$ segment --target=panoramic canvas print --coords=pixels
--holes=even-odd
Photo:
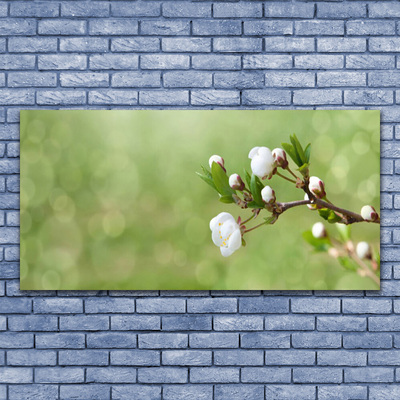
[[[280,111],[258,110],[26,110],[21,112],[21,238],[20,285],[23,290],[376,290],[380,288],[380,111],[294,110]]]

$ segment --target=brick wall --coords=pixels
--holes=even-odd
[[[1,1],[0,8],[0,258],[0,399],[214,399],[218,400],[269,399],[400,399],[400,228],[400,90],[396,90],[400,83],[400,2],[388,1],[214,1],[47,1]],[[29,108],[153,108],[202,108],[358,108],[381,109],[382,193],[382,289],[378,292],[75,292],[20,292],[18,230],[19,110]]]

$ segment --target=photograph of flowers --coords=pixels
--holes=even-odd
[[[22,290],[377,290],[380,286],[380,111],[298,110],[117,110],[23,110],[21,114],[21,242],[20,285]]]

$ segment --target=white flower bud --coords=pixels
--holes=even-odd
[[[317,209],[317,205],[315,204],[307,204],[307,207],[311,210],[315,210]],[[304,200],[309,200],[309,195],[308,197],[307,192],[304,196]]]
[[[317,198],[321,199],[326,196],[326,194],[323,181],[317,177],[313,176],[311,176],[309,182],[309,189]]]
[[[211,169],[214,162],[218,164],[225,170],[224,165],[224,160],[221,156],[217,155],[212,155],[209,159],[209,165]]]
[[[314,224],[312,228],[312,235],[316,238],[318,239],[323,238],[327,236],[327,233],[325,228],[322,222],[318,222]]]
[[[261,195],[264,202],[268,204],[272,204],[275,203],[276,199],[275,193],[273,189],[269,186],[265,186],[261,191]]]
[[[226,212],[222,212],[215,217],[210,221],[210,228],[212,232],[212,239],[215,245],[219,247],[221,252],[222,256],[227,257],[237,250],[242,246],[242,235],[240,227],[237,223],[232,215]]]
[[[279,148],[277,148],[272,151],[272,154],[277,165],[283,168],[283,169],[287,168],[288,164],[286,153],[283,149]]]
[[[229,184],[232,189],[242,191],[245,187],[245,185],[243,181],[240,176],[241,175],[236,174],[232,174],[229,178]]]
[[[254,147],[249,153],[249,157],[252,161],[251,160],[251,165],[252,173],[258,177],[262,179],[269,178],[275,173],[276,167],[274,158],[270,149],[266,147]]]
[[[367,242],[363,241],[361,242],[359,242],[356,247],[356,253],[357,255],[360,259],[369,258],[371,257],[371,250],[370,246]]]
[[[365,221],[375,221],[378,219],[378,215],[376,211],[373,206],[368,205],[366,205],[362,207],[361,211],[361,215]]]

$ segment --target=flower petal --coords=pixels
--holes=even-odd
[[[218,226],[219,223],[223,223],[228,220],[231,219],[234,221],[234,217],[229,213],[225,212],[222,212],[219,214],[210,221],[210,225],[209,225],[211,230]]]
[[[236,229],[232,234],[229,241],[228,246],[228,248],[232,250],[232,252],[236,251],[237,250],[241,247],[242,243],[242,238],[241,234],[240,229]]]
[[[261,148],[259,147],[255,147],[251,149],[249,153],[248,158],[252,159],[258,152],[258,150]]]

